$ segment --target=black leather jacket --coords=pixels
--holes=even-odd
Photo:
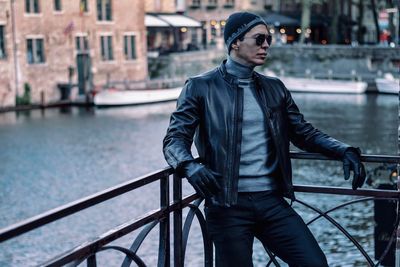
[[[223,62],[220,66],[204,74],[189,79],[186,83],[177,102],[177,109],[171,116],[170,124],[163,142],[163,152],[168,164],[178,171],[182,164],[193,159],[191,148],[194,136],[197,150],[202,163],[210,169],[223,189],[217,196],[213,197],[212,203],[223,206],[231,206],[237,202],[239,165],[240,161],[243,111],[243,90],[238,87],[238,82],[235,77],[227,73]],[[349,146],[321,132],[306,121],[293,100],[290,93],[279,79],[265,76],[254,71],[256,97],[265,115],[265,126],[269,127],[272,137],[279,163],[278,183],[283,196],[294,199],[291,162],[289,155],[289,141],[304,151],[321,153],[332,158],[341,159],[345,151]]]

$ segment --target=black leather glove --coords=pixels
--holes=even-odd
[[[221,189],[216,180],[213,174],[203,165],[199,163],[193,162],[188,162],[181,167],[181,171],[186,178],[188,179],[189,183],[193,186],[195,190],[201,197],[205,198],[209,198],[211,197],[221,190]]]
[[[345,152],[343,158],[344,180],[348,180],[350,176],[351,169],[354,173],[352,184],[352,189],[355,190],[358,188],[362,187],[366,178],[366,174],[364,166],[361,162],[360,158],[361,152],[358,148],[348,148]]]

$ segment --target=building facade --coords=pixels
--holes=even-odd
[[[215,47],[219,49],[223,49],[224,45],[223,40],[223,33],[226,20],[229,15],[230,14],[241,9],[241,4],[247,0],[224,0],[220,1],[214,0],[186,0],[186,14],[191,17],[192,17],[201,22],[202,26],[202,31],[200,41],[202,48]]]
[[[226,21],[230,14],[239,11],[249,11],[261,14],[267,11],[279,11],[281,1],[277,0],[185,0],[185,14],[196,19],[196,20],[201,21],[202,25],[201,44],[203,48],[211,47],[215,47],[222,50],[224,48],[223,35],[224,28]]]
[[[371,1],[336,0],[332,1],[323,0],[317,1],[310,0],[306,1],[302,0],[186,0],[184,9],[186,14],[202,22],[202,35],[201,42],[203,47],[215,46],[219,48],[223,48],[223,31],[226,18],[232,13],[238,11],[249,11],[257,13],[264,17],[272,29],[271,33],[276,35],[275,41],[283,43],[292,43],[299,42],[302,33],[301,22],[303,6],[306,2],[310,5],[310,26],[302,32],[306,35],[306,42],[318,44],[347,44],[362,43],[371,44],[376,43],[376,38],[377,34],[372,9]],[[386,9],[391,7],[386,0],[375,0],[375,9],[380,15]],[[388,29],[396,27],[399,32],[398,25],[391,25]],[[388,15],[394,16],[395,12]],[[390,31],[394,32],[397,30],[393,29]]]
[[[177,12],[177,1],[175,0],[145,0],[145,11],[147,12],[156,13],[154,12],[161,13],[173,13]]]
[[[0,107],[5,106],[11,106],[15,104],[15,89],[13,81],[14,80],[13,69],[11,63],[11,59],[13,54],[11,44],[12,40],[11,35],[11,25],[9,22],[9,12],[6,11],[9,10],[9,5],[8,1],[0,0]]]
[[[79,84],[79,91],[76,87],[71,94],[86,94],[93,87],[99,87],[110,81],[136,81],[145,80],[147,76],[146,37],[146,31],[144,23],[144,3],[140,0],[27,0],[23,1],[5,0],[0,0],[0,107],[14,105],[16,96],[22,96],[25,90],[30,90],[32,103],[47,103],[59,100],[61,93],[58,85],[70,83]]]
[[[202,24],[189,16],[185,10],[185,0],[145,0],[146,13],[145,24],[147,28],[147,46],[150,57],[173,52],[177,52],[193,50],[198,50],[200,45],[201,28]]]

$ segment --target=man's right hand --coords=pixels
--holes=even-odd
[[[204,198],[209,198],[211,197],[221,190],[221,189],[216,180],[213,174],[203,165],[199,163],[193,162],[188,162],[182,166],[183,173],[199,195]]]

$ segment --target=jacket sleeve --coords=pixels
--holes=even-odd
[[[168,164],[175,169],[179,169],[184,162],[193,161],[194,159],[191,150],[194,135],[199,122],[199,101],[195,91],[193,79],[189,79],[186,83],[178,99],[176,110],[171,114],[170,123],[163,141],[163,150],[164,156]]]
[[[313,127],[313,125],[305,120],[303,114],[300,112],[289,91],[284,86],[285,94],[286,109],[288,121],[289,137],[291,142],[296,146],[301,149],[305,151],[310,152],[320,153],[326,156],[331,157],[338,159],[342,159],[345,152],[350,146],[335,139],[317,129]]]

